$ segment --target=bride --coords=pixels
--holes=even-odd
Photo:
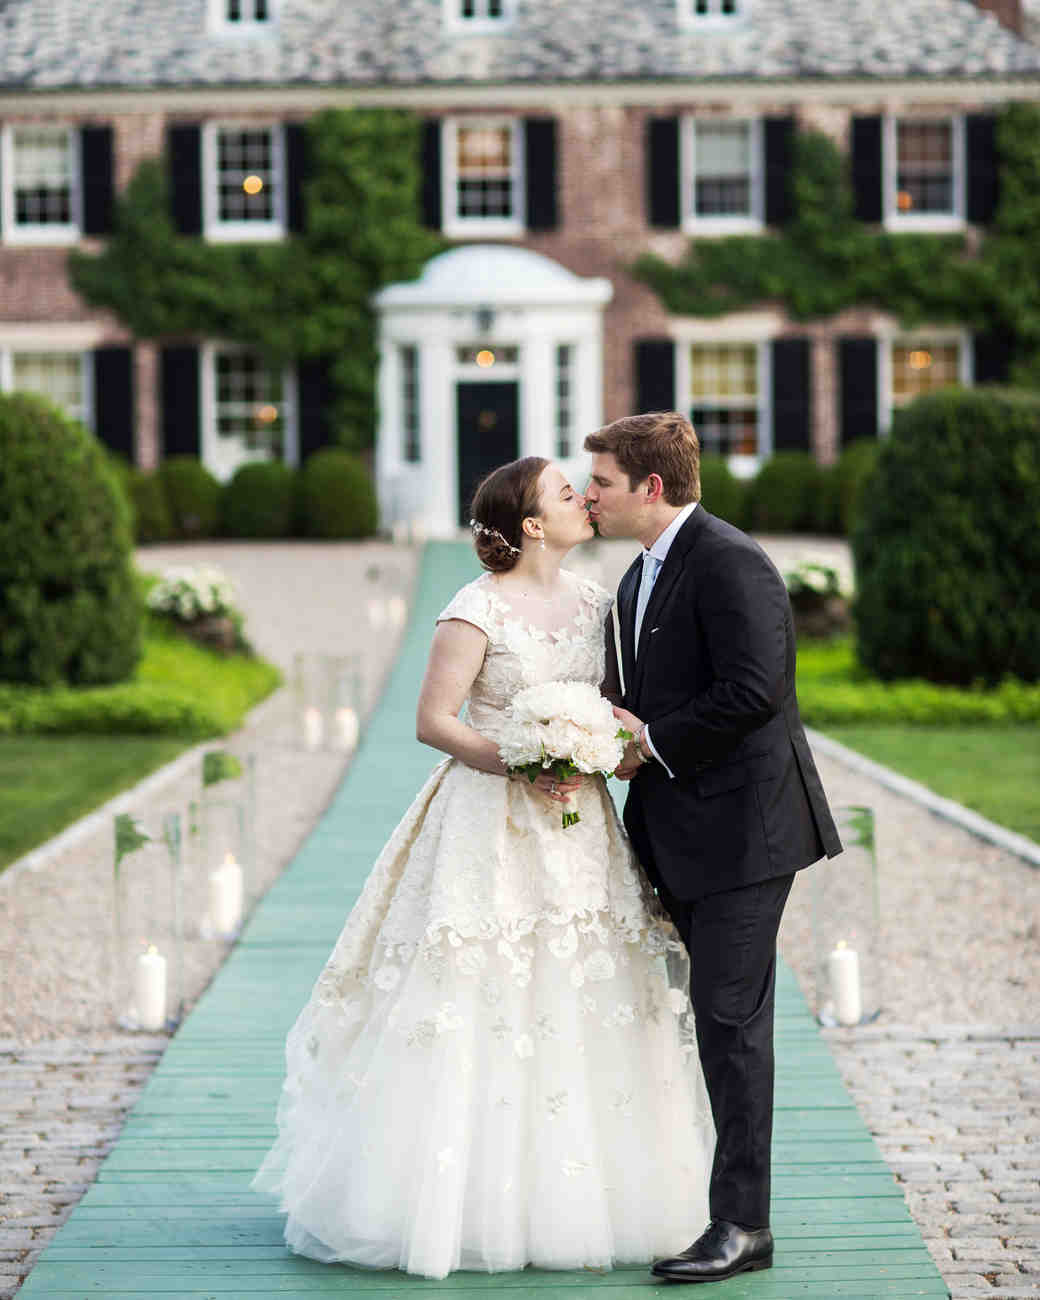
[[[592,535],[582,498],[549,461],[530,456],[495,470],[478,489],[473,504],[475,545],[485,573],[459,591],[439,617],[418,707],[418,739],[446,753],[387,842],[287,1042],[287,1075],[278,1109],[278,1137],[252,1182],[288,1212],[284,1238],[292,1251],[323,1261],[393,1269],[440,1278],[454,1270],[571,1269],[648,1261],[683,1248],[692,1222],[705,1221],[714,1132],[696,1049],[686,952],[635,860],[601,775],[555,784],[546,772],[534,783],[509,777],[497,753],[504,708],[521,687],[558,678],[602,684],[611,596],[560,566],[569,550]],[[573,793],[582,820],[563,830],[559,802]]]

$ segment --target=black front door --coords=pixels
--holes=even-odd
[[[518,385],[516,381],[500,382],[459,382],[457,386],[457,442],[459,521],[462,526],[468,526],[473,494],[478,484],[493,469],[518,457]]]

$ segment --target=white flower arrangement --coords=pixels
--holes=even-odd
[[[817,561],[805,560],[798,564],[795,568],[784,572],[783,577],[789,593],[792,599],[808,594],[824,598],[844,595],[838,571],[831,566]]]
[[[625,741],[632,739],[631,733],[619,728],[610,703],[589,683],[573,681],[553,681],[526,688],[517,694],[506,711],[507,729],[499,744],[499,756],[511,772],[523,772],[533,784],[541,770],[551,771],[555,779],[563,781],[577,773],[610,775],[623,758]],[[562,823],[565,829],[580,821],[580,815],[572,807],[565,807]]]
[[[236,611],[237,594],[230,580],[224,572],[214,566],[200,566],[171,568],[165,571],[161,580],[152,588],[147,597],[148,608],[156,612],[169,615],[182,622],[189,623],[204,617],[233,616]]]

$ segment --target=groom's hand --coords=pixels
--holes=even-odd
[[[625,781],[631,780],[643,764],[636,752],[636,741],[632,740],[626,743],[624,755],[621,762],[615,770],[614,774],[617,779]],[[621,726],[635,736],[644,723],[637,717],[629,711],[619,706],[614,706],[613,711]]]

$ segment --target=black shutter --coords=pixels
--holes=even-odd
[[[882,120],[880,116],[853,118],[851,134],[851,159],[854,194],[854,215],[859,220],[872,223],[881,222],[883,215],[883,163]]]
[[[809,451],[811,444],[811,415],[810,341],[806,336],[775,339],[772,344],[772,414],[774,451]]]
[[[990,114],[973,114],[965,118],[965,135],[967,170],[966,183],[966,215],[969,222],[987,225],[993,220],[999,199],[999,169],[996,136],[996,118]]]
[[[286,180],[287,199],[286,210],[288,230],[293,233],[302,233],[306,227],[304,188],[307,166],[307,141],[306,126],[298,123],[292,123],[285,126]]]
[[[764,129],[765,172],[765,221],[769,226],[782,226],[794,216],[788,180],[792,172],[794,159],[795,121],[793,117],[765,118]]]
[[[675,342],[670,339],[642,339],[635,344],[637,413],[673,410],[675,406]]]
[[[161,348],[160,379],[162,414],[163,456],[168,457],[176,455],[201,456],[200,426],[200,363],[198,347],[176,345]]]
[[[651,118],[647,124],[646,151],[646,184],[650,227],[676,229],[680,224],[680,167],[679,118]]]
[[[302,359],[298,363],[297,384],[299,460],[301,464],[311,454],[331,442],[331,401],[330,362],[326,357]]]
[[[421,153],[422,185],[422,222],[428,228],[438,230],[442,229],[441,120],[431,119],[425,121],[422,126]]]
[[[868,336],[846,336],[839,339],[840,405],[840,428],[842,445],[846,446],[858,437],[878,437],[878,371],[877,340]]]
[[[113,129],[109,126],[84,126],[80,134],[83,194],[83,215],[82,230],[85,235],[103,235],[111,233],[113,226],[114,192],[113,153]]]
[[[978,334],[973,337],[973,381],[975,385],[990,384],[1005,384],[1009,381],[1011,364],[1014,358],[1015,344],[1013,335],[1005,331],[995,331],[985,334]]]
[[[200,235],[203,229],[202,186],[201,132],[199,125],[181,125],[168,128],[167,143],[169,181],[173,221],[178,232],[187,235]]]
[[[135,463],[133,356],[131,347],[114,345],[97,348],[93,354],[94,422],[96,437],[112,451]]]
[[[551,230],[558,226],[557,187],[557,132],[555,119],[542,117],[526,119],[524,123],[526,198],[526,226],[530,231]]]

